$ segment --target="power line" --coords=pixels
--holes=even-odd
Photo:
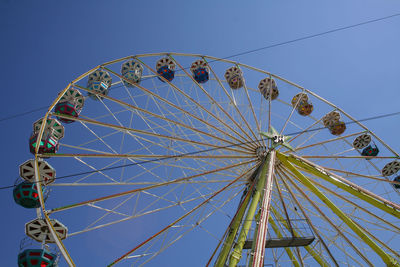
[[[46,109],[48,109],[48,106],[44,106],[39,108],[33,109],[29,111],[24,112],[15,114],[10,116],[4,117],[0,119],[0,122],[12,119],[19,117],[35,112]]]
[[[237,143],[221,147],[195,151],[181,154],[168,156],[149,160],[146,160],[138,162],[111,167],[103,168],[102,169],[83,172],[57,177],[54,180],[66,179],[71,177],[84,175],[93,173],[105,171],[112,170],[120,168],[146,164],[148,163],[162,161],[168,159],[174,159],[190,155],[193,155],[217,150],[227,148],[248,144],[254,143],[260,141],[267,140],[267,138],[263,138],[261,139],[255,140]],[[366,118],[355,121],[351,121],[346,123],[347,125],[359,122],[367,121],[389,117],[393,116],[400,115],[400,110],[399,112],[395,112]],[[294,135],[321,130],[328,127],[320,127],[308,130],[295,132],[286,135]],[[0,190],[8,189],[13,187],[16,185],[6,186],[0,187]],[[42,180],[38,182],[43,182]]]
[[[280,46],[313,38],[328,34],[345,30],[353,28],[372,23],[380,21],[389,19],[395,17],[400,16],[400,12],[395,14],[379,18],[366,21],[351,25],[338,28],[318,33],[290,40],[262,47],[247,51],[243,52],[223,58],[221,59],[225,59],[240,56],[251,53]]]
[[[353,28],[372,23],[389,19],[395,17],[400,16],[400,12],[395,14],[375,19],[373,19],[355,24],[334,29],[298,38],[282,42],[246,51],[232,55],[221,58],[222,59],[226,59],[240,56],[276,47],[292,43],[309,39],[336,32],[337,32]],[[7,117],[1,118],[0,121],[1,122],[19,117],[38,111],[43,110],[48,108],[48,106],[38,108],[28,111],[21,113],[14,114]],[[214,62],[219,60],[211,60],[208,62]],[[188,67],[184,69],[190,69]],[[116,89],[117,87],[112,88]],[[145,80],[147,79],[142,79]]]

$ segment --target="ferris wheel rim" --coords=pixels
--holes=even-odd
[[[300,90],[309,94],[329,105],[343,114],[373,136],[390,151],[398,157],[398,154],[371,131],[362,124],[346,113],[335,105],[309,90],[288,81],[276,75],[244,64],[229,60],[195,54],[175,53],[154,53],[152,54],[144,54],[126,57],[104,63],[88,71],[77,78],[67,86],[53,102],[50,106],[44,118],[45,122],[47,118],[56,115],[51,111],[66,91],[72,87],[74,87],[76,82],[77,82],[91,73],[100,68],[103,68],[109,65],[133,58],[150,57],[155,56],[170,55],[194,57],[198,57],[204,59],[208,59],[216,61],[222,61],[228,63],[234,64],[238,66],[260,72],[292,85]],[[38,162],[41,155],[38,152],[39,148],[37,145],[35,156],[35,170],[37,170],[36,181],[39,185],[40,191],[39,197],[41,205],[41,209],[48,224],[51,225],[50,222],[49,214],[45,206],[42,191],[42,185],[39,180],[40,175],[38,167]],[[61,250],[68,262],[74,265],[72,259],[69,255],[62,242],[54,231],[50,231],[56,236],[52,236],[60,247],[64,247],[65,251]],[[44,133],[45,123],[42,123],[37,140],[41,140]],[[99,94],[106,99],[111,99],[111,97],[105,95]],[[57,239],[61,243],[58,244]],[[69,262],[68,257],[71,261]],[[292,114],[294,110],[292,109]],[[284,129],[280,132],[282,133]],[[185,69],[181,66],[182,69]]]

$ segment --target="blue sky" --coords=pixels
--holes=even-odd
[[[249,50],[389,15],[400,12],[400,3],[396,1],[377,1],[367,0],[323,2],[319,1],[248,1],[245,5],[243,1],[121,1],[111,3],[107,1],[28,1],[0,0],[1,63],[0,68],[3,97],[3,109],[0,118],[48,105],[69,82],[82,73],[106,61],[130,55],[155,52],[172,52],[192,53],[223,57]],[[399,73],[400,17],[390,19],[238,57],[232,59],[279,75],[305,87],[334,103],[358,119],[399,111],[398,94],[400,79]],[[1,185],[12,185],[18,176],[18,165],[31,157],[27,144],[33,122],[42,116],[45,112],[36,112],[25,116],[1,122],[2,128],[1,136],[3,152],[2,160],[3,176]],[[3,190],[0,194],[3,216],[1,224],[3,230],[2,253],[4,266],[15,265],[20,240],[24,237],[24,224],[34,216],[34,212],[17,206],[13,201],[11,190]],[[398,152],[400,149],[398,139],[399,116],[364,123]]]

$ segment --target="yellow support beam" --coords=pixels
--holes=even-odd
[[[400,266],[398,262],[392,257],[388,254],[369,237],[361,227],[360,227],[349,217],[340,209],[328,198],[326,197],[324,193],[319,190],[312,182],[292,165],[289,161],[289,159],[294,159],[280,153],[277,153],[277,156],[281,163],[287,167],[303,185],[310,189],[321,201],[325,203],[328,208],[329,208],[351,229],[373,250],[380,256],[387,266]],[[314,173],[319,173],[319,170],[314,169]],[[306,165],[308,169],[312,166]]]
[[[276,153],[279,154],[281,158],[284,157],[287,161],[292,163],[298,166],[302,169],[307,172],[323,179],[331,183],[349,193],[359,198],[380,209],[400,219],[400,210],[396,204],[385,201],[378,196],[374,197],[373,194],[364,190],[360,190],[354,186],[350,184],[345,183],[338,175],[331,175],[328,170],[320,171],[317,167],[312,165],[307,162],[291,155],[290,157],[280,153]]]

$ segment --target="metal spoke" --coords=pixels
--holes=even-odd
[[[138,192],[155,188],[168,185],[202,176],[209,174],[214,173],[231,168],[255,162],[255,160],[251,160],[251,161],[242,162],[232,165],[217,169],[216,169],[198,174],[193,175],[176,179],[169,181],[156,184],[142,188],[130,190],[124,192],[111,195],[82,202],[70,205],[63,207],[53,209],[47,213],[52,213],[77,207],[85,205],[89,203],[95,203],[101,201],[118,197],[131,194]]]
[[[208,198],[204,201],[191,210],[180,217],[152,236],[138,245],[134,248],[126,253],[116,260],[108,266],[112,266],[119,262],[127,256],[147,243],[162,233],[170,228],[177,223],[183,219],[188,216],[202,206],[210,201],[210,200],[236,182],[241,178],[251,171],[251,169],[248,170],[248,171],[244,173],[234,180],[219,190],[214,193]]]

